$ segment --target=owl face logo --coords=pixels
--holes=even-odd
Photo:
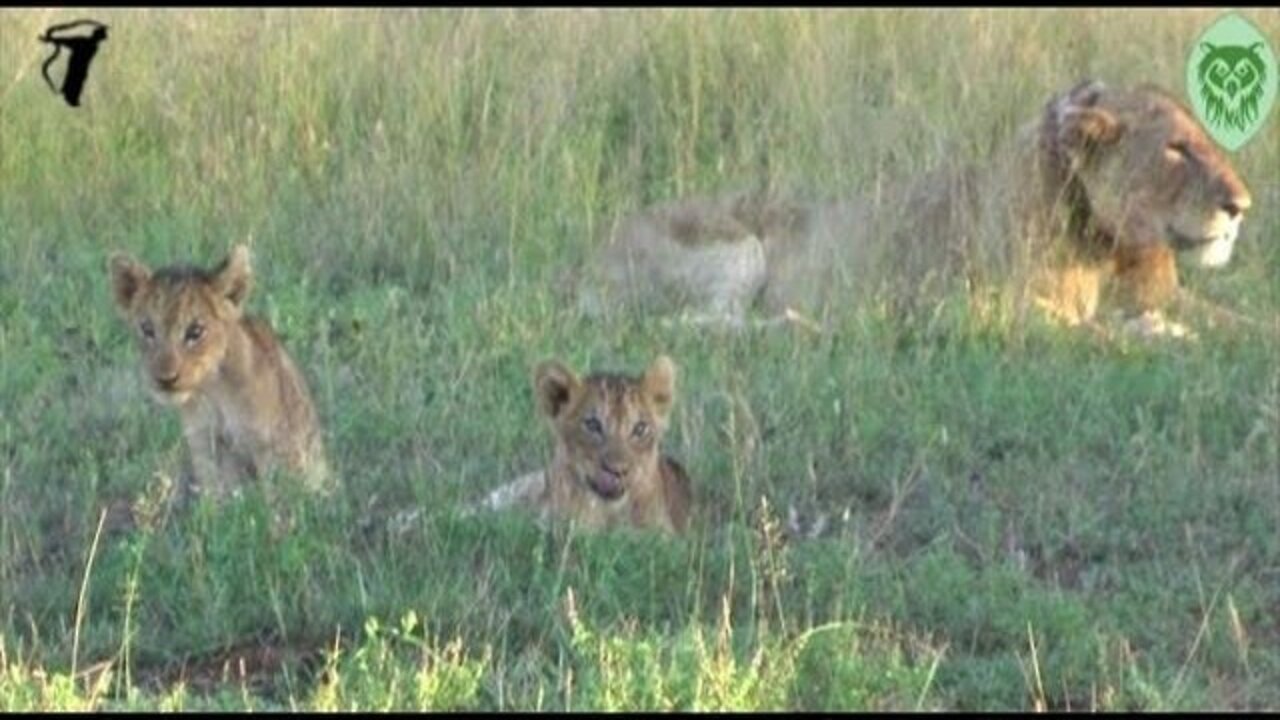
[[[1198,65],[1200,90],[1204,99],[1209,123],[1245,132],[1257,120],[1267,78],[1267,66],[1259,54],[1262,47],[1261,41],[1248,46],[1220,45],[1205,42],[1201,44],[1204,54]]]
[[[1232,12],[1222,16],[1205,30],[1190,47],[1185,71],[1187,96],[1196,115],[1205,129],[1219,145],[1230,151],[1238,150],[1263,128],[1280,92],[1280,71],[1275,54],[1266,36],[1252,23],[1240,14]]]

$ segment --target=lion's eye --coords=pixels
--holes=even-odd
[[[145,319],[140,322],[139,327],[140,332],[146,340],[153,340],[155,336],[154,327],[150,320]]]
[[[637,439],[642,439],[648,436],[650,432],[650,425],[646,422],[642,420],[637,422],[633,427],[631,436]]]
[[[1166,153],[1171,159],[1180,160],[1186,160],[1189,156],[1189,149],[1185,142],[1172,142],[1166,146]]]
[[[593,435],[602,436],[604,432],[603,426],[599,419],[594,416],[586,418],[583,423],[585,429]]]
[[[193,344],[197,342],[203,337],[205,330],[204,326],[198,321],[194,321],[187,328],[184,335],[184,340],[189,344]]]

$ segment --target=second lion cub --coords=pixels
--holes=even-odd
[[[279,467],[302,474],[309,489],[327,493],[333,488],[324,455],[319,425],[304,379],[267,323],[243,313],[252,280],[248,248],[239,244],[221,264],[211,270],[176,264],[153,271],[132,258],[116,253],[109,262],[115,302],[137,338],[146,383],[159,401],[179,409],[197,491],[217,497],[233,492],[246,479]]]
[[[669,357],[660,355],[639,378],[613,373],[594,373],[582,379],[558,361],[545,361],[536,368],[533,384],[539,413],[548,421],[555,439],[554,455],[547,470],[530,473],[492,492],[483,504],[490,510],[520,504],[534,509],[542,519],[570,520],[590,529],[629,526],[682,534],[688,527],[692,496],[689,478],[679,463],[661,453],[660,447],[674,399],[676,367]]]

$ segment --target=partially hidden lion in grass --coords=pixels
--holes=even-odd
[[[611,373],[594,373],[582,378],[557,360],[544,361],[535,369],[533,386],[539,413],[549,424],[554,440],[554,453],[548,468],[525,475],[491,492],[481,504],[483,509],[494,510],[520,506],[537,514],[541,521],[568,521],[592,530],[627,526],[679,534],[688,528],[692,499],[690,480],[681,465],[660,451],[674,398],[676,367],[669,357],[659,356],[640,377]]]
[[[952,282],[971,292],[1013,280],[1016,293],[1069,324],[1092,323],[1104,299],[1116,304],[1127,325],[1147,332],[1179,334],[1186,328],[1164,320],[1164,310],[1189,296],[1179,292],[1175,257],[1180,254],[1205,267],[1228,263],[1251,195],[1242,180],[1183,105],[1156,87],[1114,88],[1089,80],[1049,99],[1039,116],[982,163],[947,162],[925,175],[849,201],[806,203],[757,192],[678,200],[625,217],[598,256],[579,296],[583,309],[599,313],[612,302],[681,309],[695,318],[741,324],[749,307],[761,303],[769,316],[830,312],[830,307],[885,290],[917,300]]]
[[[309,489],[327,493],[332,490],[332,479],[326,463],[319,424],[305,381],[267,322],[243,313],[253,280],[247,247],[239,245],[213,270],[179,264],[153,270],[126,255],[115,253],[108,262],[117,308],[136,336],[145,382],[155,399],[180,411],[194,485],[184,489],[219,499],[238,490],[243,482],[279,466],[302,476]]]

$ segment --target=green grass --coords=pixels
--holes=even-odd
[[[78,109],[67,108],[38,77],[44,27],[78,16],[64,11],[1,11],[0,28],[0,709],[165,708],[775,709],[1280,708],[1280,344],[1273,338],[1206,329],[1200,343],[1101,343],[1045,325],[1017,331],[950,305],[933,320],[895,321],[867,308],[843,307],[831,334],[711,333],[633,318],[602,328],[575,313],[562,289],[618,214],[656,200],[774,182],[803,196],[838,197],[935,164],[948,152],[979,156],[1039,109],[1048,95],[1087,76],[1182,89],[1187,50],[1217,12],[939,11],[94,11],[111,28]],[[328,503],[299,497],[295,532],[276,538],[261,493],[94,538],[108,502],[154,503],[183,454],[178,417],[147,402],[135,381],[136,352],[110,301],[105,257],[120,248],[153,263],[218,260],[234,241],[252,242],[257,282],[249,306],[273,323],[310,380],[345,493]],[[660,351],[673,355],[681,371],[669,446],[695,479],[700,515],[688,539],[543,531],[521,516],[457,517],[459,505],[547,459],[550,443],[534,412],[528,375],[538,359],[558,355],[577,368],[641,369]],[[1265,320],[1280,316],[1280,126],[1275,119],[1234,158],[1256,199],[1231,267],[1183,275],[1195,291]],[[831,533],[810,542],[783,541],[779,528],[789,506],[833,513]],[[1280,12],[1253,10],[1248,16],[1278,44]],[[421,518],[398,532],[381,521],[399,509],[422,508]]]

